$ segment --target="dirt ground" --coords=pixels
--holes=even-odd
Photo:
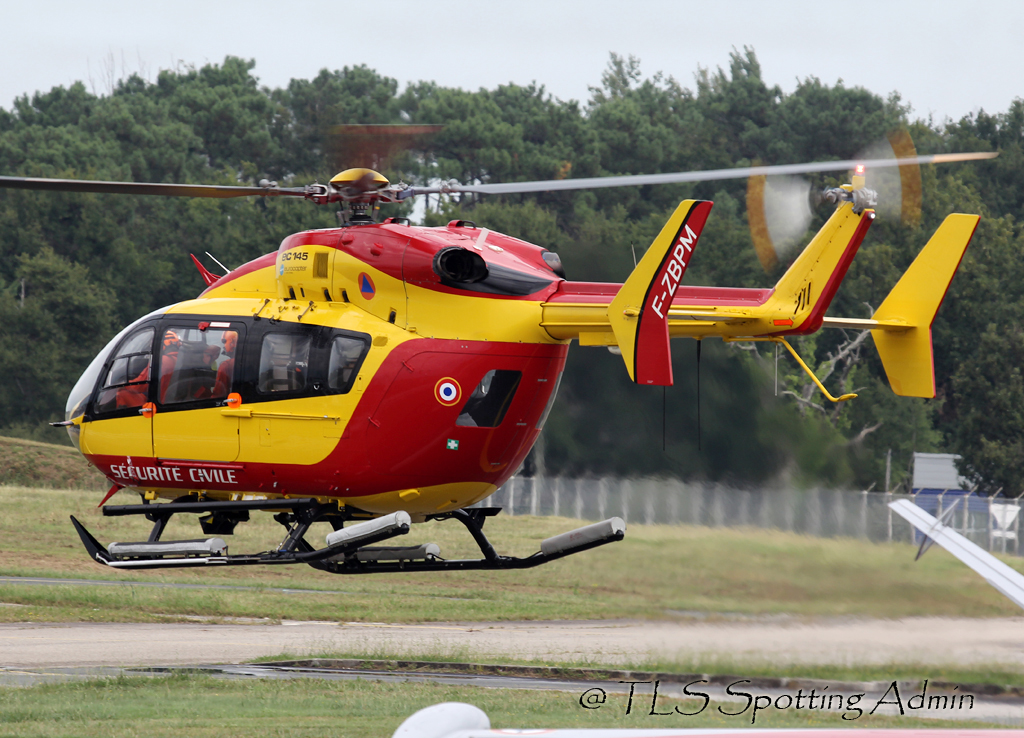
[[[0,667],[164,665],[237,662],[278,654],[310,655],[328,652],[361,653],[376,657],[401,656],[416,658],[443,656],[484,661],[505,658],[635,665],[650,660],[727,660],[731,663],[820,664],[896,664],[983,666],[1024,665],[1024,617],[992,619],[912,618],[897,620],[849,619],[810,620],[793,618],[658,622],[625,621],[454,623],[411,625],[286,621],[279,625],[243,624],[152,624],[38,623],[0,624]]]

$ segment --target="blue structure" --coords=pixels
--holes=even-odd
[[[1019,507],[1016,501],[1003,497],[995,499],[978,495],[969,490],[966,480],[959,476],[955,463],[960,458],[953,454],[915,453],[912,489],[912,500],[922,509],[938,518],[955,505],[956,509],[946,521],[948,525],[988,550],[996,549],[1006,552],[1008,543],[1012,542],[1012,551],[1019,554]],[[922,534],[914,529],[915,542],[921,540]]]

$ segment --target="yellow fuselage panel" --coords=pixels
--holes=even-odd
[[[209,290],[203,297],[173,306],[168,312],[173,313],[250,316],[258,312],[260,317],[269,317],[374,333],[385,331],[394,341],[423,336],[434,338],[549,344],[566,340],[555,337],[541,326],[541,302],[534,300],[512,299],[448,293],[404,283],[340,252],[336,260],[335,276],[345,263],[360,270],[355,276],[365,273],[372,281],[375,292],[371,299],[356,290],[356,281],[346,282],[352,289],[345,288],[350,303],[316,303],[301,321],[297,317],[309,308],[308,301],[272,298],[269,304],[255,293],[247,300],[222,294],[231,284]],[[273,267],[269,266],[259,271],[271,284],[276,284]],[[396,313],[395,325],[389,321],[392,310]],[[335,286],[333,294],[340,297],[342,291]]]
[[[238,460],[242,462],[309,465],[321,462],[335,449],[355,408],[362,396],[362,382],[357,380],[357,387],[345,394],[244,404],[238,411],[222,410],[223,414],[237,417],[240,449]]]
[[[410,284],[407,288],[409,296],[409,329],[421,335],[434,338],[548,344],[560,342],[541,327],[541,303],[537,301],[447,294]]]
[[[153,457],[176,459],[202,459],[220,462],[230,462],[237,459],[239,452],[239,419],[225,416],[220,408],[214,407],[182,411],[160,412],[155,413],[152,420],[153,446]],[[103,424],[110,421],[99,421],[92,425]]]
[[[112,418],[95,422],[81,423],[80,428],[80,448],[83,453],[90,455],[107,455],[114,454],[126,456],[138,456],[149,457],[153,455],[151,419],[139,415],[130,417]]]
[[[368,512],[384,514],[397,510],[403,510],[414,516],[440,513],[465,507],[479,502],[495,492],[497,488],[493,485],[481,482],[462,482],[405,490],[397,490],[384,493],[353,498],[341,498],[345,504],[350,504]]]

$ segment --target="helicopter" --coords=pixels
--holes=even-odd
[[[517,471],[541,433],[556,396],[570,341],[620,353],[631,380],[643,386],[672,385],[671,338],[774,342],[787,349],[831,402],[844,402],[857,395],[832,396],[786,340],[825,327],[870,330],[892,388],[899,396],[934,397],[931,324],[979,221],[979,215],[950,214],[870,319],[834,318],[825,314],[875,216],[876,194],[865,187],[865,169],[993,158],[994,152],[549,181],[426,186],[394,185],[371,168],[349,168],[327,182],[289,188],[264,180],[257,186],[219,186],[0,177],[0,188],[196,197],[299,197],[317,204],[343,204],[341,226],[290,234],[277,249],[218,277],[191,256],[207,287],[197,298],[154,311],[121,330],[93,360],[70,393],[62,426],[78,449],[112,484],[100,505],[105,516],[142,515],[154,524],[147,541],[100,544],[73,515],[70,520],[94,561],[118,569],[303,563],[334,574],[527,568],[623,539],[626,524],[616,517],[545,539],[537,553],[523,558],[499,555],[482,530],[500,508],[478,506]],[[423,194],[502,194],[852,170],[852,183],[824,191],[836,209],[772,289],[692,287],[681,284],[713,204],[691,198],[680,203],[624,284],[570,282],[557,253],[461,219],[440,227],[417,227],[404,217],[373,218],[377,207]],[[414,523],[452,519],[464,525],[480,549],[480,559],[444,559],[435,544],[376,546],[408,533]],[[278,549],[250,554],[229,553],[224,538],[255,511],[270,511],[287,532]],[[168,520],[179,513],[197,514],[205,539],[161,541]],[[104,505],[121,489],[139,493],[141,505]],[[317,521],[333,528],[320,548],[306,536]]]

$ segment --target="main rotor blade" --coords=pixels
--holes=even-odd
[[[784,165],[763,166],[644,175],[631,175],[558,180],[471,185],[443,185],[439,187],[415,188],[415,194],[428,194],[440,192],[462,192],[484,194],[505,194],[586,189],[739,179],[760,175],[788,175],[849,170],[861,164],[869,169],[915,164],[931,164],[990,159],[997,157],[999,152],[975,152],[969,153],[937,154],[898,159],[851,160]]]
[[[151,195],[185,197],[214,198],[230,198],[250,196],[305,196],[306,192],[305,188],[291,188],[149,183],[73,180],[0,176],[0,188],[28,189],[34,190],[112,194]]]

